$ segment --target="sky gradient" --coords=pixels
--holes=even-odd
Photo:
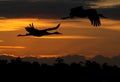
[[[119,0],[110,0],[112,1],[106,0],[35,0],[23,0],[25,1],[19,0],[8,0],[4,1],[0,0],[0,50],[0,54],[3,55],[24,56],[44,57],[61,56],[71,54],[77,54],[82,55],[88,57],[92,57],[96,55],[113,56],[120,54],[120,18],[119,13],[120,15],[120,4]],[[73,7],[80,6],[80,5],[84,6],[86,8],[96,8],[99,13],[102,13],[109,18],[104,19],[101,19],[102,25],[99,27],[94,27],[90,25],[90,23],[88,19],[81,19],[65,20],[61,20],[60,18],[67,15],[69,13],[69,9]],[[62,33],[61,35],[57,35],[38,37],[17,37],[17,34],[26,33],[24,27],[28,26],[30,23],[34,23],[35,27],[39,29],[42,29],[56,26],[58,23],[62,23],[59,29],[56,30]]]

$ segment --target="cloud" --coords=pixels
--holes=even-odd
[[[14,18],[22,18],[26,17],[43,18],[61,18],[61,16],[64,16],[68,14],[69,13],[69,9],[73,7],[80,6],[78,5],[83,5],[86,9],[86,7],[88,8],[92,6],[99,6],[99,8],[97,9],[103,8],[101,11],[101,13],[104,12],[104,8],[102,6],[105,6],[98,3],[100,3],[100,2],[105,4],[109,4],[111,3],[107,0],[106,0],[103,2],[100,0],[56,0],[58,1],[54,0],[35,0],[37,1],[31,0],[22,1],[20,0],[8,0],[6,1],[1,1],[0,4],[0,11],[1,9],[0,15],[1,17]],[[120,8],[119,7],[113,7],[115,8],[110,9],[112,8],[105,8],[105,15],[108,12],[110,12],[108,16],[110,15],[111,17],[111,14],[113,18],[115,18],[119,17],[119,13],[118,13]],[[116,6],[117,3],[114,1],[112,0],[111,2],[112,4],[114,2],[114,6]],[[116,10],[114,14],[112,10]]]
[[[33,1],[31,2],[37,1],[41,1],[39,0],[0,0],[1,1],[25,1],[23,2],[28,1]]]
[[[0,40],[0,42],[3,42],[3,40]]]
[[[49,36],[51,37],[47,36],[39,37],[33,37],[36,38],[49,39],[96,39],[96,37],[84,36],[67,36],[63,35],[65,36]]]
[[[21,18],[26,17],[38,17],[36,18],[41,17],[48,18],[52,17],[59,15],[58,13],[62,14],[61,13],[59,13],[63,11],[60,9],[64,9],[65,5],[66,7],[67,5],[61,3],[57,3],[43,2],[24,2],[20,1],[22,2],[12,1],[7,1],[5,2],[0,2],[0,7],[1,13],[0,11],[0,16],[10,18],[23,17]],[[62,4],[63,6],[63,7],[61,6]],[[57,14],[58,15],[56,15],[54,14]],[[57,13],[55,12],[59,12]]]
[[[0,49],[24,49],[26,47],[22,46],[0,46]]]
[[[119,17],[120,13],[120,5],[115,5],[117,6],[106,8],[99,8],[99,11],[104,13],[104,15],[111,19],[115,19],[120,20],[120,15]]]
[[[100,8],[98,7],[105,8],[114,7],[115,6],[120,5],[120,1],[118,0],[99,0],[99,2],[91,2],[92,5],[93,3],[93,7],[97,7]]]

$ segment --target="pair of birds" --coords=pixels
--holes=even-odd
[[[81,6],[77,6],[79,7],[72,8],[70,11],[69,15],[65,17],[60,18],[64,20],[66,19],[70,19],[68,18],[72,19],[76,17],[81,18],[86,18],[86,17],[90,20],[91,24],[91,25],[96,26],[100,26],[101,25],[100,18],[100,17],[103,18],[107,18],[101,14],[98,14],[96,10],[97,9],[85,9]],[[30,23],[28,27],[25,27],[25,28],[28,33],[24,34],[20,34],[17,36],[32,36],[30,35],[41,37],[39,36],[49,35],[56,34],[60,34],[62,33],[55,31],[57,32],[51,32],[53,33],[47,32],[53,30],[54,30],[59,28],[60,24],[59,23],[56,27],[40,30],[39,30],[35,28],[34,27],[33,22],[31,25]]]

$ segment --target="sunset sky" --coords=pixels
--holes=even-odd
[[[98,55],[103,55],[108,57],[111,56],[115,56],[120,54],[120,1],[118,0],[0,0],[0,55],[4,55],[21,56],[25,56],[44,57],[48,57],[61,56],[70,54],[76,54],[81,55],[87,57],[92,57]],[[91,25],[88,19],[83,19],[79,18],[77,19],[61,20],[60,18],[64,16],[67,16],[69,12],[69,9],[77,6],[81,6],[81,4],[85,8],[96,8],[98,12],[103,14],[108,18],[104,19],[100,19],[102,24],[100,27],[96,27],[92,26]],[[54,35],[38,37],[29,36],[25,37],[17,37],[17,35],[22,33],[26,33],[24,27],[28,26],[28,25],[32,23],[33,23],[36,28],[39,29],[43,29],[47,28],[54,27],[58,24],[61,23],[61,24],[60,28],[56,30],[62,33],[61,35]]]

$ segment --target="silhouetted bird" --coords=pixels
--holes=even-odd
[[[83,18],[88,17],[89,21],[90,19],[91,25],[96,26],[100,26],[101,25],[100,18],[100,17],[105,18],[107,17],[103,16],[103,14],[98,14],[96,10],[97,9],[83,9],[83,7],[81,6],[77,6],[79,7],[72,8],[70,11],[69,16],[65,17],[62,17],[62,19],[65,19],[77,17]]]
[[[24,34],[20,34],[17,36],[32,36],[30,35],[34,36],[38,36],[38,37],[46,35],[58,34],[62,34],[61,33],[57,32],[52,32],[54,33],[46,32],[49,31],[54,30],[59,28],[60,24],[59,23],[56,27],[44,29],[43,30],[39,30],[35,28],[34,27],[33,22],[31,25],[30,23],[28,27],[25,27],[25,30],[29,33]]]

